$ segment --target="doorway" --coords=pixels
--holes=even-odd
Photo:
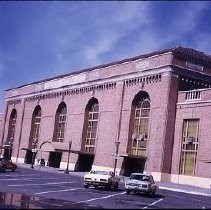
[[[94,160],[94,155],[92,154],[79,154],[78,160],[77,160],[74,171],[84,172],[88,172],[89,171],[92,169],[92,165]]]
[[[11,154],[12,152],[10,148],[4,148],[4,152],[3,157],[6,159],[10,160],[11,158]]]
[[[29,164],[31,164],[32,163],[33,153],[31,150],[27,150],[25,157],[24,163]]]
[[[145,166],[146,159],[145,158],[129,157],[124,157],[123,163],[122,166],[120,173],[121,175],[126,176],[130,176],[132,172],[133,173],[143,173]]]
[[[57,152],[58,151],[54,152],[50,152],[49,154],[48,163],[47,165],[50,167],[59,168],[60,166],[61,159],[62,155],[62,152]]]

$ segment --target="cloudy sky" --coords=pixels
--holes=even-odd
[[[180,46],[193,48],[211,55],[211,2],[201,1],[127,1],[15,1],[0,1],[0,112],[4,112],[4,90],[61,74],[79,70],[97,65],[127,58],[146,53],[171,47]]]

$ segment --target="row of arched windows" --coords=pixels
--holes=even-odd
[[[132,119],[132,131],[129,132],[129,137],[132,141],[130,152],[132,155],[141,156],[146,156],[146,151],[148,136],[149,119],[150,107],[150,102],[148,94],[137,94],[132,103],[131,115]],[[97,135],[97,131],[99,116],[99,103],[96,98],[92,98],[87,105],[85,111],[84,124],[82,140],[82,149],[86,152],[90,153],[94,153],[95,149],[95,144]],[[67,114],[67,106],[63,101],[58,107],[55,116],[55,120],[53,137],[52,142],[63,142],[65,133]],[[30,134],[29,147],[31,148],[35,148],[38,146],[40,126],[41,125],[42,113],[41,108],[38,104],[33,111],[32,117],[31,130]],[[8,138],[13,141],[14,139],[15,127],[16,125],[17,111],[13,108],[10,118],[9,125]]]

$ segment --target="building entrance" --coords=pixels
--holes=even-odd
[[[11,159],[11,153],[12,153],[11,149],[7,148],[4,148],[4,152],[3,157],[7,159]]]
[[[25,157],[24,163],[29,164],[31,164],[32,163],[33,153],[31,150],[27,150]]]
[[[77,160],[74,171],[87,172],[91,170],[94,159],[94,155],[90,154],[79,154],[78,160]]]
[[[141,173],[143,172],[145,167],[145,163],[146,159],[145,158],[129,157],[124,157],[123,163],[122,166],[120,173],[121,175],[126,176],[130,176],[132,172],[133,173]]]
[[[49,152],[48,164],[46,164],[50,167],[52,167],[59,168],[60,166],[61,159],[62,155],[62,152]]]

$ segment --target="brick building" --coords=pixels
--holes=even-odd
[[[66,74],[6,90],[5,104],[5,111],[2,116],[1,149],[0,147],[1,156],[5,156],[15,161],[31,165],[34,159],[36,165],[40,159],[44,159],[47,166],[65,169],[68,164],[70,170],[79,171],[88,171],[92,169],[110,169],[127,176],[134,172],[150,171],[157,181],[166,180],[179,183],[196,185],[211,188],[211,140],[209,136],[211,132],[211,57],[201,52],[188,48],[176,47],[143,55]]]

